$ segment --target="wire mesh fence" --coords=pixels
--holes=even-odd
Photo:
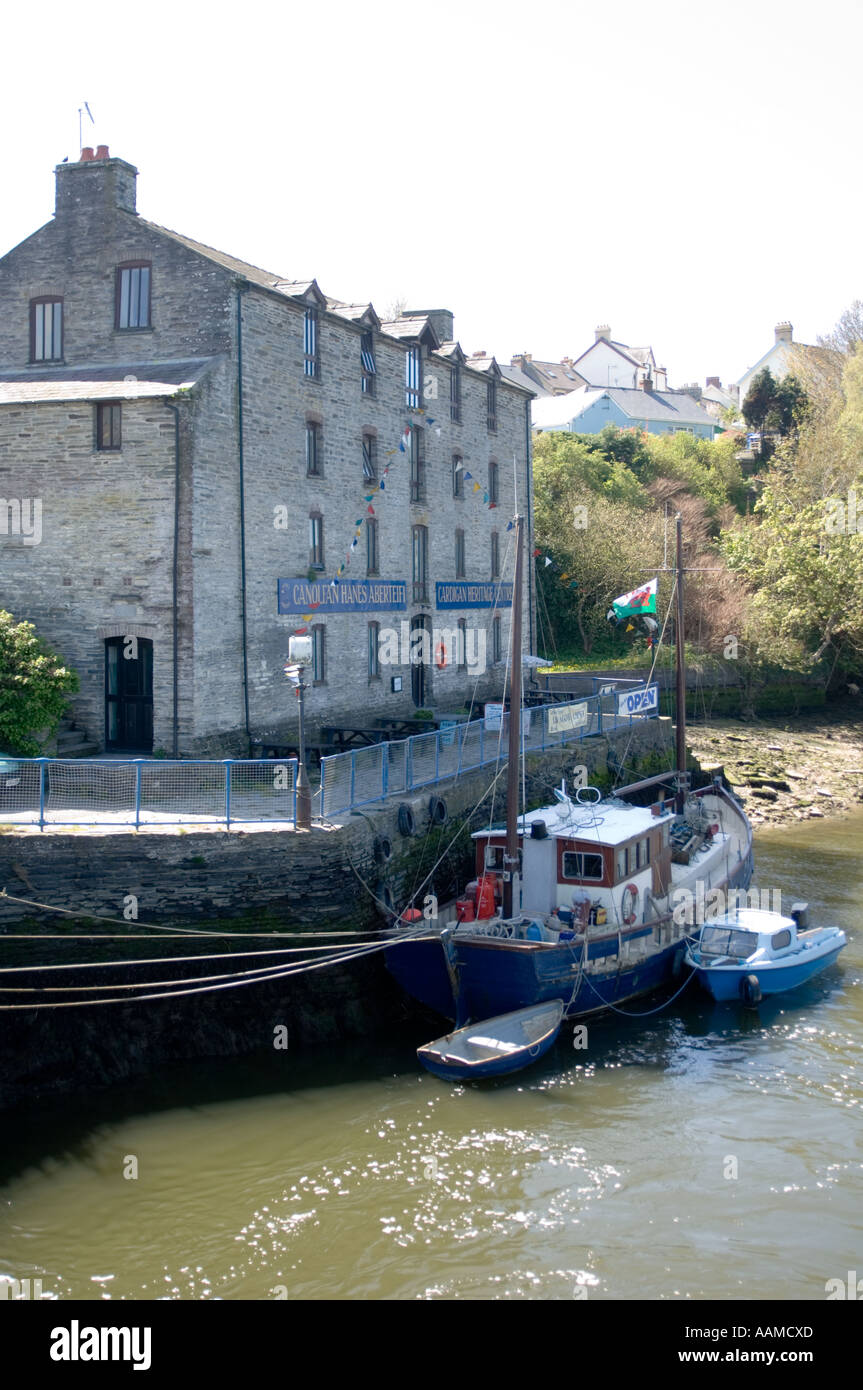
[[[295,824],[297,760],[107,760],[11,759],[0,759],[0,821],[47,826],[133,826],[168,824],[224,824],[262,822]]]
[[[152,826],[162,824],[296,823],[297,759],[224,760],[112,759],[101,760],[23,759],[0,757],[0,823],[91,826]],[[483,718],[322,758],[320,791],[315,793],[315,812],[325,817],[440,782],[506,757],[510,715],[492,704]],[[610,689],[572,701],[551,703],[522,711],[522,745],[525,751],[539,751],[624,727],[639,719],[659,716],[658,685]]]
[[[439,782],[507,757],[510,713],[487,712],[484,718],[387,743],[325,757],[321,761],[321,814],[327,817],[404,792]],[[636,720],[658,716],[658,687],[628,682],[627,686],[566,703],[560,702],[522,710],[522,745],[525,751],[539,751],[632,725]]]

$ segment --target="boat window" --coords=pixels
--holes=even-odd
[[[701,951],[705,955],[747,958],[755,952],[758,946],[758,938],[757,933],[719,926],[704,926],[699,942]]]
[[[635,849],[635,866],[638,870],[648,865],[650,861],[649,846],[649,837],[637,842]]]
[[[600,854],[569,852],[563,852],[563,878],[568,879],[578,879],[601,880],[603,876],[603,860]]]
[[[789,945],[791,941],[791,933],[789,929],[785,929],[773,935],[771,940],[772,948],[776,950],[783,948]]]
[[[618,850],[617,855],[617,883],[622,881],[627,877],[626,864],[626,850]]]
[[[670,828],[671,822],[667,821],[662,824],[662,843],[666,848],[670,842]]]
[[[504,862],[505,852],[505,847],[487,845],[485,849],[485,868],[496,873],[503,873],[505,866]],[[518,849],[518,873],[522,874],[522,850]]]

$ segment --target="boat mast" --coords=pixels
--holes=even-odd
[[[677,773],[676,810],[678,814],[682,813],[685,801],[687,777],[686,768],[686,681],[684,639],[684,581],[682,527],[682,519],[679,513],[676,517],[676,587],[677,593],[676,626],[676,767]]]
[[[510,706],[506,806],[506,831],[502,914],[505,919],[513,916],[513,879],[518,867],[518,809],[522,690],[522,577],[523,555],[522,533],[523,519],[518,515],[515,519],[515,563],[512,608],[510,658]]]

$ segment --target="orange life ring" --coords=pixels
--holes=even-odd
[[[628,926],[634,924],[636,920],[636,913],[639,897],[639,892],[638,888],[635,884],[631,883],[625,887],[622,897],[621,906],[623,923]],[[628,914],[625,910],[624,903],[627,895],[631,896],[631,906]]]
[[[438,669],[443,670],[447,664],[447,654],[444,642],[440,640],[435,650],[435,663]]]

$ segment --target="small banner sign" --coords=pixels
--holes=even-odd
[[[485,608],[495,607],[507,608],[512,606],[513,585],[504,583],[465,581],[437,581],[436,586],[436,607],[441,610],[450,609]]]
[[[586,726],[588,719],[588,706],[586,701],[575,705],[550,708],[547,713],[549,733],[556,733],[568,731]]]
[[[651,685],[645,689],[618,695],[618,715],[624,717],[651,713],[658,710],[658,685]]]
[[[326,579],[310,582],[306,579],[278,579],[278,613],[283,614],[306,614],[316,612],[321,616],[328,612],[395,611],[407,609],[407,582],[403,580],[341,580],[335,585]]]

